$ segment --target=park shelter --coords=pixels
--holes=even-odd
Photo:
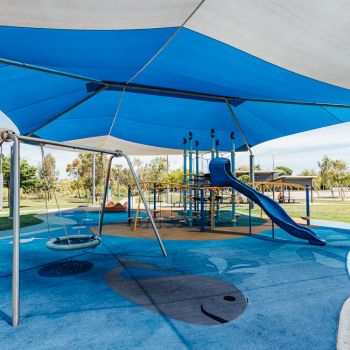
[[[317,179],[317,176],[300,176],[302,175],[296,176],[291,176],[284,175],[279,177],[276,181],[284,183],[288,184],[294,184],[304,186],[304,187],[308,185],[310,189],[311,199],[312,202],[313,200],[313,193],[314,189],[313,182],[316,177]],[[290,202],[290,189],[288,195]],[[284,192],[284,187],[283,190]]]
[[[2,0],[0,15],[0,108],[17,126],[21,134],[60,141],[70,141],[114,149],[130,144],[131,153],[139,154],[142,147],[154,147],[148,153],[175,153],[182,148],[183,138],[190,130],[203,151],[210,149],[209,130],[214,128],[222,150],[230,150],[230,133],[235,132],[237,149],[244,149],[278,137],[350,121],[350,69],[348,63],[350,43],[348,14],[350,3],[343,0],[327,1],[311,0],[302,3],[298,0],[285,1],[282,6],[279,1],[211,0],[149,0],[145,1],[129,0],[85,0],[52,2],[15,0]]]
[[[268,171],[254,170],[255,181],[258,182],[268,182],[275,181],[281,173],[281,171],[275,170]],[[238,170],[234,172],[236,176],[239,177],[243,175],[249,175],[250,173],[250,171],[248,170],[244,171]]]

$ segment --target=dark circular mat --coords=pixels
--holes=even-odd
[[[38,270],[39,275],[47,277],[58,277],[75,275],[83,273],[88,271],[93,268],[93,263],[88,261],[72,260],[67,261],[62,261],[49,264],[42,267]]]

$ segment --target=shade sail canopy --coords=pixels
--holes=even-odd
[[[350,121],[350,20],[350,2],[343,0],[310,0],[306,2],[292,0],[287,2],[250,0],[205,0],[144,0],[61,1],[54,2],[15,0],[3,0],[0,15],[0,109],[10,117],[22,134],[57,140],[84,142],[112,148],[117,145],[131,143],[131,153],[140,154],[140,144],[149,145],[148,152],[163,153],[159,147],[168,149],[167,154],[183,148],[183,138],[191,131],[203,151],[211,148],[210,130],[214,128],[222,150],[229,150],[231,146],[230,133],[235,132],[237,147],[243,149],[245,143],[228,107],[230,105],[250,147],[272,139],[304,131]]]

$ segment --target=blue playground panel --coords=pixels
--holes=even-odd
[[[165,241],[170,258],[164,259],[155,240],[104,236],[102,244],[94,250],[63,253],[45,249],[46,234],[25,237],[27,241],[21,245],[21,310],[22,324],[14,330],[8,323],[11,310],[11,248],[10,239],[0,239],[0,317],[0,329],[1,349],[117,349],[284,349],[334,349],[339,313],[343,302],[350,294],[350,285],[346,267],[346,258],[350,245],[350,236],[346,230],[325,228],[315,228],[316,233],[328,241],[325,247],[312,246],[305,242],[295,239],[281,230],[276,230],[276,239],[272,241],[270,232],[239,239],[219,241]],[[119,267],[123,270],[125,281],[141,281],[149,277],[180,276],[193,276],[213,279],[226,282],[240,289],[249,300],[243,313],[231,322],[208,326],[188,323],[148,309],[133,302],[132,297],[122,296],[106,283],[106,274]],[[79,275],[60,277],[48,277],[40,275],[38,271],[47,264],[68,257],[93,263],[93,268]],[[64,235],[63,231],[57,230],[54,235]]]

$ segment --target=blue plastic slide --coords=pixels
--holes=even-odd
[[[317,245],[325,245],[326,241],[317,236],[310,228],[297,224],[285,211],[279,204],[270,198],[256,191],[251,187],[236,179],[233,175],[230,169],[230,161],[225,158],[216,158],[211,161],[209,166],[211,186],[221,186],[232,187],[245,196],[253,201],[260,206],[271,220],[288,233],[298,238],[308,240],[310,244]]]

